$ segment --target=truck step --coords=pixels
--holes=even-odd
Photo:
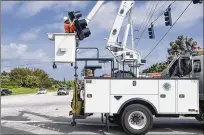
[[[89,116],[94,115],[91,113],[86,113],[88,114],[80,115],[73,115],[73,118],[76,119],[85,119]]]

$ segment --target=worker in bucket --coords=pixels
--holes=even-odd
[[[75,20],[73,20],[73,22],[70,21],[68,17],[64,17],[64,27],[65,33],[74,33],[76,30],[76,28],[74,24]],[[71,22],[71,23],[70,24],[70,22]]]

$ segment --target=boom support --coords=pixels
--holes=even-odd
[[[122,1],[120,7],[115,21],[110,34],[109,37],[108,41],[107,46],[110,46],[121,47],[116,44],[118,42],[116,42],[121,28],[124,20],[127,14],[133,6],[134,5],[134,1]]]

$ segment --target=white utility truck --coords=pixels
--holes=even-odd
[[[89,14],[85,20],[77,20],[81,16],[79,12],[69,12],[70,21],[76,20],[75,25],[78,30],[74,33],[56,33],[48,34],[48,38],[55,41],[55,62],[60,62],[75,63],[75,87],[73,92],[72,109],[69,115],[73,115],[73,119],[72,126],[76,125],[75,119],[84,119],[90,116],[94,113],[101,113],[102,122],[105,115],[105,124],[108,131],[109,129],[109,122],[113,122],[121,126],[128,134],[137,135],[146,133],[152,128],[153,122],[153,117],[177,117],[181,116],[190,117],[194,117],[201,122],[204,122],[204,100],[203,77],[203,55],[196,56],[191,53],[185,56],[180,55],[174,58],[165,72],[165,76],[162,78],[139,78],[137,74],[138,72],[138,66],[142,65],[145,61],[141,59],[139,54],[133,49],[127,49],[126,44],[129,28],[133,36],[133,31],[131,21],[128,23],[125,33],[123,43],[118,42],[118,35],[124,19],[127,14],[130,13],[135,1],[122,1],[115,21],[108,40],[106,48],[112,53],[117,63],[123,64],[123,70],[119,69],[115,71],[113,58],[100,58],[98,48],[87,48],[79,47],[79,41],[82,40],[90,35],[90,31],[85,27],[89,22],[101,6],[104,1],[99,1]],[[90,61],[106,62],[111,61],[111,77],[96,77],[93,72],[97,69],[102,67],[98,66],[88,66],[86,63]],[[78,84],[77,65],[78,61],[85,61],[85,69],[92,69],[93,73],[93,76],[86,76],[83,81],[80,88]],[[97,58],[77,58],[77,49],[97,49]],[[137,71],[133,73],[128,71],[124,71],[124,65],[128,65]],[[80,98],[80,91],[84,91],[82,98]],[[84,26],[80,26],[80,22],[86,25]],[[136,64],[130,64],[136,62]]]

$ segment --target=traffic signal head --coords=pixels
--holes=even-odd
[[[53,62],[53,69],[56,69],[57,67],[58,66],[54,63],[56,62]]]
[[[193,0],[193,4],[199,4],[197,3],[201,4],[202,3],[201,0]]]
[[[70,12],[69,11],[68,15],[71,21],[71,22],[75,21],[74,24],[76,28],[77,35],[79,39],[79,40],[83,40],[85,38],[89,37],[89,36],[91,33],[89,28],[86,28],[87,24],[86,20],[84,19],[79,20],[79,18],[83,15],[79,12],[81,11],[73,12],[74,11]]]
[[[74,19],[78,19],[83,15],[79,12],[81,11],[76,11],[74,12],[73,10],[72,12],[68,12],[68,15],[71,21],[73,21]]]
[[[172,22],[171,13],[171,8],[169,6],[165,12],[164,11],[165,21],[165,25],[168,26],[172,26]]]
[[[155,39],[154,28],[153,29],[153,25],[152,23],[150,28],[148,28],[149,38],[151,39]]]

